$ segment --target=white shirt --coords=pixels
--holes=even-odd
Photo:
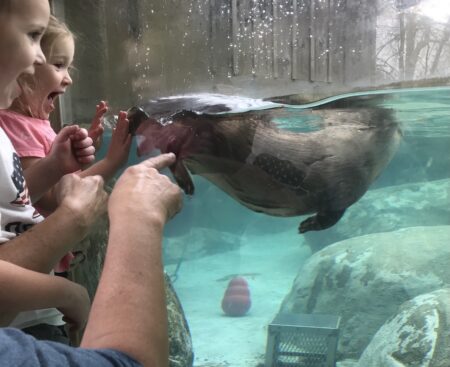
[[[0,128],[0,247],[1,244],[14,238],[33,226],[43,220],[43,218],[32,205],[23,173],[20,159],[2,128]],[[46,309],[42,310],[29,311],[20,313],[12,323],[11,326],[21,328],[36,325],[42,323],[46,323],[54,325],[60,325],[64,324],[61,313],[55,309]]]

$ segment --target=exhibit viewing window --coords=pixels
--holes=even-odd
[[[104,119],[105,131],[97,159],[104,158],[119,111],[127,111],[134,140],[126,167],[162,152],[175,152],[178,161],[164,173],[180,186],[185,199],[182,211],[165,226],[163,252],[168,311],[171,367],[340,367],[443,366],[449,364],[450,267],[450,1],[435,0],[51,0],[52,10],[76,35],[73,83],[59,99],[58,109],[51,118],[55,130],[68,123],[89,124],[99,101],[106,100],[110,109]],[[102,223],[91,233],[85,261],[74,271],[74,278],[94,295],[104,256],[106,224]]]

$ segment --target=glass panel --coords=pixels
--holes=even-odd
[[[268,325],[279,311],[298,313],[323,313],[341,317],[337,364],[355,365],[379,328],[390,318],[405,301],[450,284],[448,268],[450,231],[449,189],[450,161],[450,5],[444,0],[158,0],[150,1],[124,0],[75,1],[53,0],[55,11],[77,35],[75,82],[61,104],[62,121],[89,123],[99,100],[108,100],[112,115],[135,106],[141,107],[148,117],[131,119],[140,127],[128,165],[158,151],[175,151],[180,159],[170,174],[186,192],[183,211],[166,226],[164,250],[165,265],[186,313],[193,340],[196,366],[254,366],[264,362]],[[236,294],[227,290],[230,281],[238,276],[245,279]],[[228,316],[227,307],[249,308],[241,317]],[[111,132],[108,128],[99,157],[104,155]],[[223,306],[223,299],[239,304]],[[401,361],[403,354],[391,352]]]

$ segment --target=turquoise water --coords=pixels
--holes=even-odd
[[[370,92],[368,95],[386,94],[390,97],[384,106],[394,109],[403,134],[403,139],[399,149],[389,165],[381,176],[371,185],[373,189],[388,186],[414,182],[429,181],[447,178],[450,174],[450,161],[449,157],[450,135],[449,121],[450,111],[450,88],[431,88],[427,89]],[[203,227],[238,233],[245,229],[246,225],[245,218],[258,216],[258,214],[250,211],[236,203],[206,180],[198,176],[193,176],[196,189],[195,197],[186,197],[184,211],[168,225],[166,232],[168,237],[179,235],[193,226]],[[362,94],[352,94],[330,98],[313,104],[289,107],[284,118],[274,119],[278,126],[295,132],[316,130],[317,117],[302,113],[302,109],[323,105],[344,98],[354,97],[358,98]],[[287,218],[279,218],[269,217],[273,223],[284,222]],[[210,210],[202,217],[202,209],[206,205]],[[138,161],[136,157],[131,157],[130,162]]]
[[[237,203],[202,177],[193,176],[196,192],[193,197],[185,197],[183,211],[166,226],[164,246],[164,258],[167,272],[171,276],[185,311],[192,334],[196,366],[254,366],[263,362],[267,337],[267,326],[282,307],[286,312],[337,314],[342,317],[339,358],[358,358],[386,316],[375,305],[381,301],[383,309],[393,311],[407,299],[450,283],[450,275],[438,271],[435,260],[420,264],[422,272],[430,273],[437,281],[425,280],[416,274],[414,264],[423,261],[425,252],[436,253],[436,257],[450,259],[450,254],[437,245],[443,240],[450,242],[450,88],[430,88],[393,91],[376,91],[369,95],[390,95],[381,103],[394,110],[402,131],[402,140],[398,150],[389,165],[361,199],[347,210],[343,218],[334,226],[326,230],[299,235],[297,231],[298,223],[307,217],[279,218],[253,212]],[[247,278],[252,299],[252,307],[246,316],[235,318],[226,316],[221,309],[221,301],[229,280],[237,274]],[[363,94],[353,94],[326,99],[314,104],[289,107],[284,116],[275,120],[280,128],[297,132],[314,131],[320,121],[303,110],[340,101],[344,97],[354,102]],[[346,265],[345,279],[338,281],[331,275],[337,260],[328,268],[317,260],[320,253],[324,259],[331,249],[336,252],[331,259],[342,259],[345,253],[362,251],[354,260]],[[352,275],[377,263],[373,271],[390,275],[385,285],[380,281],[366,295],[361,290],[372,285],[371,280],[359,283],[351,282]],[[366,325],[367,334],[355,336],[355,323],[364,324],[363,320],[377,320]],[[392,295],[385,294],[396,281],[398,286]],[[133,151],[129,164],[139,161]],[[405,279],[414,278],[416,283],[412,287]],[[380,256],[368,264],[363,262],[374,256]],[[413,239],[421,242],[415,248]],[[346,299],[341,299],[335,294],[345,295]],[[315,301],[311,303],[313,292]]]

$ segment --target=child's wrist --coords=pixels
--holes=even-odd
[[[117,170],[122,166],[122,164],[121,162],[106,155],[103,159],[104,164],[110,171],[114,171],[111,173],[113,173]]]
[[[47,167],[46,171],[49,173],[51,172],[58,180],[63,176],[70,172],[65,172],[63,166],[57,156],[53,154],[43,158],[42,160],[47,163]]]

